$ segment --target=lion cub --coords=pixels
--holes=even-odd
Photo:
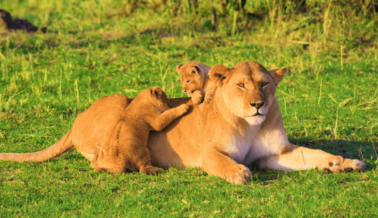
[[[183,84],[183,92],[191,96],[192,100],[194,104],[201,104],[203,96],[206,103],[210,103],[212,96],[217,88],[216,84],[211,81],[208,74],[210,70],[210,68],[204,64],[197,61],[192,61],[183,65],[176,66],[177,73],[178,71],[181,76],[181,80]]]
[[[148,174],[160,173],[164,169],[152,166],[151,159],[147,145],[148,135],[151,130],[160,131],[174,120],[188,111],[189,107],[186,103],[175,108],[170,107],[167,96],[159,87],[154,87],[146,90],[138,95],[127,107],[124,111],[113,132],[110,140],[107,146],[97,146],[91,166],[97,171],[103,171],[117,173],[125,172],[126,169],[133,170],[138,170],[143,173]]]

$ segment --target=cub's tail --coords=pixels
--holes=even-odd
[[[0,153],[0,160],[8,160],[20,162],[25,161],[30,161],[39,162],[57,157],[58,156],[69,150],[73,147],[72,141],[70,136],[71,130],[66,134],[60,140],[53,145],[41,151],[30,153]]]

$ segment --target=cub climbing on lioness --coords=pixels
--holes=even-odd
[[[150,154],[147,145],[148,135],[151,130],[160,131],[177,118],[186,113],[189,108],[188,104],[183,104],[175,108],[170,107],[167,96],[159,87],[154,87],[146,90],[138,95],[123,112],[121,118],[116,125],[110,139],[109,143],[96,146],[94,156],[91,165],[98,171],[103,171],[117,173],[125,172],[126,169],[133,170],[138,170],[143,173],[148,174],[157,174],[164,169],[152,166]]]
[[[210,103],[213,95],[217,87],[215,83],[210,80],[208,75],[210,68],[206,65],[200,62],[196,61],[191,61],[191,62],[181,65],[176,66],[176,70],[180,73],[183,86],[183,92],[191,96],[191,98],[194,104],[200,104],[202,101],[203,96],[205,101],[203,102]]]

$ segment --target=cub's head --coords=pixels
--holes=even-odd
[[[199,90],[201,90],[205,88],[205,84],[207,80],[208,74],[210,68],[204,64],[197,61],[191,61],[191,62],[181,65],[176,66],[176,70],[180,73],[183,86],[183,92],[189,95],[191,95],[194,91]]]
[[[286,72],[286,68],[275,70],[267,71],[263,66],[258,63],[250,61],[246,61],[238,64],[230,69],[222,65],[216,65],[212,67],[209,73],[210,80],[216,83],[218,87],[217,91],[218,98],[221,97],[228,109],[237,116],[246,120],[251,125],[259,125],[264,121],[275,98],[276,87],[283,78]]]
[[[171,107],[169,103],[168,98],[165,92],[161,89],[158,87],[154,87],[146,90],[147,99],[149,103],[150,104],[162,111],[169,110]]]

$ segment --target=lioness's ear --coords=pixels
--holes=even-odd
[[[176,71],[179,72],[180,68],[184,65],[182,63],[181,65],[177,65],[176,67]]]
[[[158,87],[155,87],[151,88],[151,94],[157,98],[160,99],[163,93],[163,91]]]
[[[212,67],[209,72],[209,76],[210,80],[214,82],[217,86],[221,87],[224,83],[226,79],[230,76],[229,69],[223,65],[216,65]]]
[[[278,85],[281,80],[282,82],[282,80],[284,77],[287,71],[287,69],[285,68],[281,68],[283,69],[279,69],[271,70],[268,72],[273,79],[276,86]]]

